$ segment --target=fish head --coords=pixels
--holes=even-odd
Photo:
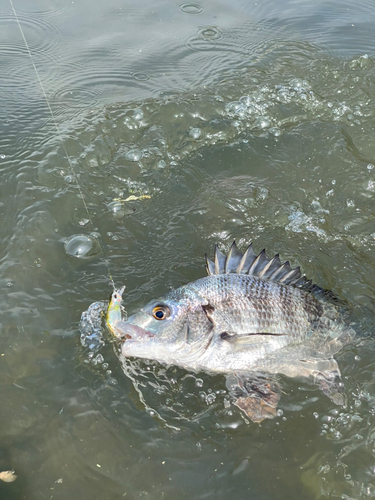
[[[137,313],[128,318],[127,322],[122,322],[121,329],[125,340],[122,346],[122,354],[127,357],[138,357],[157,360],[164,363],[192,366],[212,339],[212,323],[205,313],[204,302],[198,295],[182,288],[169,293],[159,299],[151,301]]]

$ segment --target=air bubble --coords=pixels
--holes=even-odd
[[[203,385],[203,380],[199,378],[197,380],[196,378],[195,385],[198,387],[202,387]]]
[[[239,101],[245,105],[246,106],[248,106],[252,104],[253,103],[253,99],[249,96],[242,96]]]
[[[228,103],[225,107],[225,111],[229,114],[236,114],[239,110],[243,109],[243,105],[241,102],[237,101],[235,101]]]
[[[113,213],[115,217],[119,219],[123,217],[132,213],[133,213],[133,211],[131,207],[125,207],[125,205],[119,201],[112,201],[114,202],[110,202],[107,206],[109,210]],[[115,237],[111,238],[115,240]]]
[[[206,403],[209,405],[213,404],[216,399],[216,395],[213,393],[206,395]]]
[[[199,37],[204,39],[207,40],[217,40],[222,38],[223,34],[220,29],[214,26],[210,26],[204,28],[200,30],[199,35]]]
[[[202,135],[202,132],[200,128],[192,128],[189,133],[189,136],[195,140],[199,139]]]
[[[125,158],[130,161],[136,162],[141,160],[143,156],[143,152],[141,150],[137,149],[133,149],[131,150],[130,150],[125,154]]]
[[[179,7],[181,11],[187,14],[195,15],[200,14],[203,12],[203,8],[201,5],[197,4],[180,4]]]
[[[255,122],[255,126],[259,128],[264,129],[270,126],[270,120],[266,117],[262,117],[262,116],[258,118],[257,118]]]
[[[164,169],[167,165],[167,164],[164,160],[160,160],[157,164],[158,168]]]
[[[282,130],[277,127],[272,127],[270,128],[269,128],[268,132],[272,135],[276,137],[278,137],[282,135]]]
[[[133,110],[133,118],[138,121],[142,120],[144,118],[144,114],[142,110],[138,108],[137,108]]]
[[[64,246],[66,253],[72,256],[79,258],[88,258],[93,256],[99,253],[100,249],[97,241],[92,237],[85,235],[80,234],[76,235],[73,235],[65,241]]]
[[[310,86],[307,81],[296,78],[289,82],[290,86],[296,90],[305,90],[310,88]]]
[[[122,203],[118,201],[112,201],[114,202],[110,202],[107,206],[114,214],[118,213],[123,207]]]
[[[147,73],[137,72],[135,73],[133,73],[132,76],[135,80],[140,81],[146,81],[150,79],[150,77]]]

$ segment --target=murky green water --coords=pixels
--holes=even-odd
[[[136,498],[267,499],[370,498],[375,496],[375,344],[372,340],[375,286],[375,151],[374,138],[375,46],[374,39],[375,3],[286,1],[176,3],[159,0],[151,2],[85,2],[12,0],[31,52],[32,62],[10,3],[4,0],[0,6],[0,190],[1,234],[0,470],[16,469],[17,481],[0,484],[0,499],[104,499]],[[101,347],[81,346],[78,324],[81,314],[93,301],[106,300],[111,292],[108,269],[118,286],[126,284],[126,307],[130,313],[158,294],[204,275],[204,252],[212,253],[215,241],[227,250],[234,238],[242,248],[250,241],[301,266],[306,274],[352,304],[358,321],[359,340],[337,356],[346,386],[348,408],[337,407],[308,381],[282,378],[283,391],[278,418],[258,424],[248,423],[227,396],[224,378],[136,360],[123,366],[109,337]],[[34,61],[61,134],[57,132],[33,67]]]

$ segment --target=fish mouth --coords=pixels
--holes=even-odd
[[[154,337],[154,334],[134,324],[129,323],[125,323],[123,326],[122,330],[123,338],[126,340],[132,340],[137,341],[147,339],[151,337]]]

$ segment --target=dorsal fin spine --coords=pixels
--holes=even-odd
[[[264,249],[256,258],[250,268],[248,272],[249,275],[254,275],[254,272],[256,268],[259,261],[260,261],[262,252],[266,252],[265,251]]]
[[[233,273],[242,274],[247,274],[270,280],[279,282],[285,285],[293,286],[318,295],[324,295],[330,298],[335,298],[333,293],[323,289],[309,281],[305,275],[301,275],[300,266],[292,269],[288,261],[281,263],[278,253],[270,259],[263,250],[257,255],[255,254],[251,242],[244,254],[239,250],[234,240],[227,257],[222,253],[216,243],[214,259],[212,262],[206,255],[206,268],[208,275]]]
[[[215,265],[215,274],[223,274],[225,271],[225,266],[227,258],[226,257],[219,249],[217,243],[215,246],[215,261],[214,259]]]
[[[279,254],[276,254],[273,258],[269,260],[268,264],[260,271],[259,276],[259,277],[263,277],[268,271],[273,264],[279,259]]]
[[[243,255],[237,269],[237,273],[240,274],[248,274],[248,271],[247,266],[250,268],[251,265],[256,256],[254,252],[252,247],[252,243],[251,243]]]

